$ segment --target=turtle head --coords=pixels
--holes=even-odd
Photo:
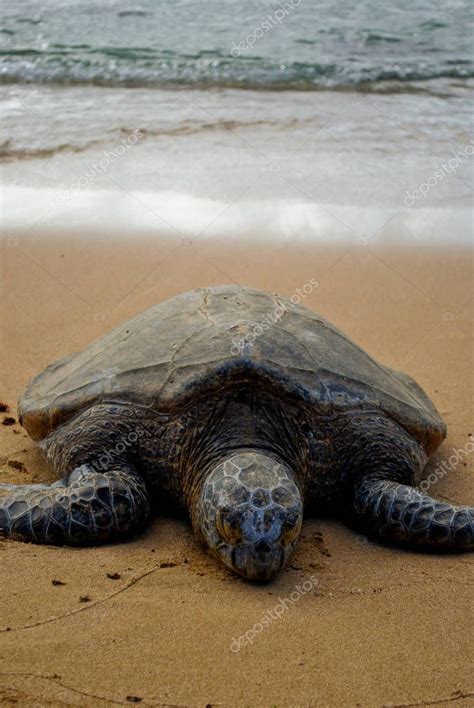
[[[219,463],[205,479],[195,511],[194,518],[205,541],[213,553],[226,565],[245,578],[260,581],[269,581],[281,570],[295,545],[301,528],[303,511],[301,495],[289,469],[274,458],[255,451],[243,451],[232,455]]]

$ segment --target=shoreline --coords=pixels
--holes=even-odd
[[[237,202],[220,200],[171,191],[160,193],[123,190],[83,189],[66,198],[64,190],[6,186],[2,189],[3,229],[4,238],[28,238],[36,232],[39,238],[105,238],[111,242],[129,239],[153,242],[159,246],[163,241],[185,239],[212,243],[222,241],[232,244],[238,239],[243,244],[272,242],[320,246],[327,248],[355,244],[386,248],[431,248],[444,247],[467,248],[471,243],[472,208],[467,197],[454,204],[446,202],[441,206],[432,206],[423,199],[414,205],[405,205],[401,202],[380,207],[321,202],[317,203],[308,196],[295,194],[292,199],[242,199]],[[28,220],[25,219],[24,203],[28,203]]]

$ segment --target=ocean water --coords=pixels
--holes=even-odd
[[[138,86],[218,86],[265,89],[295,89],[376,87],[396,82],[400,88],[413,82],[439,78],[463,79],[474,77],[472,49],[473,29],[472,1],[468,0],[359,0],[289,0],[285,2],[258,0],[140,0],[132,3],[114,0],[3,0],[2,79],[13,82],[51,82]]]
[[[445,241],[464,242],[471,238],[474,60],[472,0],[377,1],[255,0],[102,0],[4,0],[2,7],[0,160],[2,172],[2,222],[8,229],[37,227],[98,233],[175,233],[187,236],[265,236],[282,239],[388,239],[415,242]]]

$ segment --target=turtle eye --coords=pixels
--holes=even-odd
[[[218,511],[216,517],[216,526],[220,536],[230,544],[236,544],[243,538],[236,514],[230,510],[225,508]]]
[[[296,511],[287,514],[285,519],[282,525],[282,529],[281,540],[286,544],[291,543],[299,533],[300,528],[301,524],[301,515]]]

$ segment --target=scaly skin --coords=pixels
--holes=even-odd
[[[376,412],[368,416],[362,414],[354,415],[351,422],[351,434],[345,437],[347,441],[345,451],[347,467],[350,471],[351,507],[352,515],[368,535],[401,545],[415,546],[433,550],[474,550],[474,508],[457,506],[431,498],[414,487],[427,461],[427,457],[420,445],[397,424]]]
[[[32,542],[82,545],[100,543],[127,537],[144,529],[149,517],[152,492],[164,490],[187,507],[194,522],[213,551],[213,535],[201,526],[205,518],[218,520],[219,514],[213,514],[212,505],[220,503],[215,494],[205,494],[206,483],[224,461],[243,448],[257,461],[259,455],[277,462],[286,472],[288,489],[294,479],[305,505],[310,509],[326,507],[357,519],[370,534],[392,541],[445,550],[468,550],[474,548],[474,509],[456,507],[421,494],[413,488],[427,459],[422,447],[398,425],[376,411],[337,412],[325,418],[315,411],[289,401],[267,400],[261,391],[243,395],[241,391],[194,404],[173,416],[132,405],[104,403],[89,408],[56,430],[43,446],[61,481],[48,485],[0,485],[0,534]],[[265,469],[269,463],[262,461],[254,484],[265,490]],[[258,579],[270,577],[255,569],[255,558],[252,571],[241,567],[237,572]],[[248,517],[240,514],[240,532],[249,533]],[[277,524],[283,534],[282,518],[269,521],[268,538],[272,538],[272,524]],[[280,535],[273,540],[280,545]],[[301,527],[298,518],[294,527]]]
[[[354,503],[356,515],[363,520],[367,531],[386,540],[399,544],[413,545],[441,550],[466,550],[474,548],[474,508],[454,506],[449,503],[435,500],[412,487],[385,480],[364,479],[357,488]]]
[[[69,476],[50,485],[0,485],[0,532],[15,539],[47,544],[87,545],[107,542],[130,536],[144,528],[150,513],[150,503],[144,480],[130,467],[125,466],[99,473],[87,464],[75,469]]]

